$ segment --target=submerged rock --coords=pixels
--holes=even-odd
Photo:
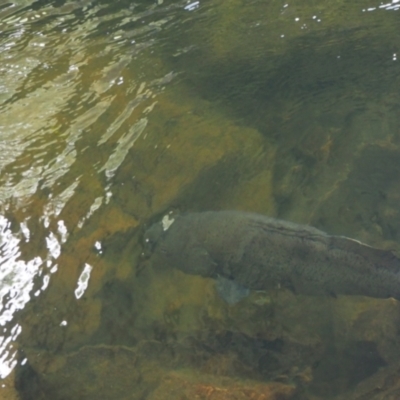
[[[36,392],[22,393],[22,399],[35,398],[35,400],[49,399],[56,400],[76,398],[82,400],[129,400],[144,399],[151,400],[202,399],[225,400],[234,398],[238,400],[291,400],[298,390],[294,385],[272,382],[268,383],[217,375],[190,368],[182,368],[186,363],[180,364],[179,358],[184,355],[178,351],[176,355],[172,349],[167,350],[158,342],[146,342],[134,348],[119,346],[85,346],[76,352],[65,355],[53,356],[46,356],[43,352],[32,358],[33,364],[20,373],[19,387],[36,387]]]

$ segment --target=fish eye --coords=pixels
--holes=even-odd
[[[161,237],[163,233],[163,229],[161,223],[156,223],[149,227],[144,234],[143,242],[145,253],[149,254],[149,253],[153,252],[156,246],[158,241]]]

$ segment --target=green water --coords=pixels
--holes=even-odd
[[[170,212],[233,209],[251,211],[317,227],[329,233],[352,237],[377,247],[399,250],[400,199],[399,38],[397,3],[378,4],[367,0],[350,2],[201,0],[197,2],[57,1],[17,1],[0,3],[0,330],[0,397],[11,399],[250,399],[378,399],[396,395],[399,352],[400,311],[397,301],[345,297],[333,298],[297,296],[289,292],[254,293],[234,306],[224,303],[216,293],[213,281],[171,270],[154,270],[143,256],[142,236],[144,228]]]

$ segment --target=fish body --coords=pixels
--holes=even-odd
[[[145,240],[151,251],[151,262],[156,265],[177,268],[186,273],[199,275],[206,277],[227,279],[251,290],[266,290],[281,287],[288,288],[297,294],[314,295],[358,295],[379,298],[394,298],[400,300],[400,259],[390,251],[377,249],[347,237],[333,236],[315,228],[272,218],[258,214],[236,211],[208,211],[177,216],[172,224],[165,230],[161,223],[154,224],[145,234]]]

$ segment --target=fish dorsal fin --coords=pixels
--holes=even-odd
[[[375,248],[354,239],[349,238],[342,236],[332,236],[330,242],[331,247],[350,252],[355,253],[359,255],[364,258],[378,267],[382,267],[394,272],[400,272],[400,260],[392,251]]]

